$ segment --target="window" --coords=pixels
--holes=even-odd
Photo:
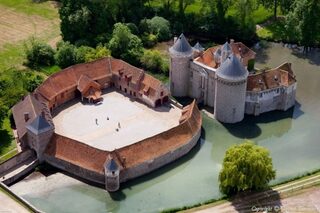
[[[259,97],[262,98],[263,97],[263,93],[260,93]]]
[[[163,91],[161,91],[160,96],[163,96]]]

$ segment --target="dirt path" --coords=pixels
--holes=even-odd
[[[28,213],[29,211],[25,209],[25,208],[15,201],[10,197],[6,194],[0,190],[0,200],[2,204],[0,206],[0,212],[15,213]],[[6,205],[3,205],[4,204]]]

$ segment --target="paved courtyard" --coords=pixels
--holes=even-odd
[[[160,133],[178,125],[181,114],[181,110],[173,105],[167,106],[162,106],[155,109],[151,108],[124,95],[116,91],[112,91],[103,95],[103,102],[99,105],[95,105],[83,104],[80,102],[64,107],[53,119],[55,126],[55,133],[83,142],[98,149],[111,151],[131,144]]]

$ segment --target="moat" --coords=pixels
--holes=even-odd
[[[88,185],[61,173],[56,173],[47,177],[34,174],[30,177],[10,187],[17,193],[45,212],[156,212],[169,208],[195,204],[211,199],[220,197],[218,182],[218,176],[225,151],[230,145],[242,142],[245,138],[250,139],[258,144],[270,149],[277,175],[276,179],[273,183],[281,182],[289,179],[320,168],[320,133],[319,129],[320,115],[320,100],[319,96],[320,86],[318,82],[320,78],[320,52],[312,52],[307,56],[295,52],[278,44],[268,43],[268,47],[257,52],[257,67],[262,68],[266,66],[275,67],[286,61],[291,62],[298,81],[298,85],[295,108],[284,112],[273,112],[264,114],[258,117],[248,116],[240,123],[232,125],[223,125],[216,121],[203,115],[203,132],[201,141],[188,155],[171,164],[152,173],[128,182],[123,185],[120,191],[111,195],[103,189]]]

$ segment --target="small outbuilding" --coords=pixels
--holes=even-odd
[[[97,102],[101,100],[101,86],[95,81],[90,78],[86,75],[81,75],[81,76],[78,81],[77,89],[80,91],[81,95],[81,100],[84,101],[84,99],[87,99],[89,103],[93,103]]]

